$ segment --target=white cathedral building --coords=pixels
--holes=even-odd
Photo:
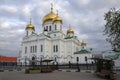
[[[53,9],[51,6],[51,10],[50,13],[49,13],[43,17],[42,23],[41,27],[43,28],[42,32],[39,34],[38,35],[35,31],[35,27],[30,20],[30,23],[27,25],[25,30],[26,32],[25,36],[23,37],[22,44],[22,50],[21,54],[19,58],[19,62],[22,62],[23,65],[26,61],[26,63],[29,64],[29,61],[33,59],[32,58],[39,61],[48,59],[50,60],[57,61],[59,63],[68,63],[69,61],[73,63],[76,62],[76,57],[74,53],[80,51],[81,47],[81,43],[83,47],[84,46],[87,44],[83,41],[84,42],[80,42],[78,38],[74,33],[74,31],[70,26],[66,33],[63,33],[62,28],[63,23],[62,18],[57,14],[59,13],[55,14],[53,11]],[[88,54],[87,56],[89,56]],[[90,56],[91,58],[91,55]]]

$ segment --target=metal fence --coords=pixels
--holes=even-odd
[[[76,63],[78,64],[74,63],[70,63],[66,64],[47,64],[35,65],[35,67],[52,67],[50,66],[55,67],[58,69],[75,69],[88,70],[95,70],[96,67],[95,64],[80,64]],[[0,69],[21,69],[19,68],[24,69],[30,67],[34,67],[31,65],[17,65],[17,62],[0,62]]]

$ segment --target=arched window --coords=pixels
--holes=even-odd
[[[55,44],[53,47],[53,52],[55,52]]]
[[[49,26],[49,31],[51,31],[51,26]]]
[[[30,53],[32,53],[32,46],[30,46]]]
[[[37,52],[37,46],[35,46],[35,52]]]
[[[25,53],[27,53],[27,47],[25,47]]]
[[[56,45],[56,52],[58,52],[58,45]]]
[[[32,46],[33,48],[33,54],[34,52],[34,46]]]
[[[46,30],[48,31],[48,26],[46,26]]]
[[[41,52],[43,52],[43,45],[41,45]]]
[[[28,31],[26,33],[28,36]]]
[[[57,25],[55,23],[55,31],[57,29]]]

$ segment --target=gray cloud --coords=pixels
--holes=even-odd
[[[81,42],[83,38],[87,43],[88,48],[93,48],[96,52],[99,51],[107,50],[111,49],[110,44],[106,42],[106,36],[103,35],[104,26],[105,22],[104,19],[104,15],[109,9],[113,7],[120,8],[119,4],[120,2],[119,0],[77,0],[53,0],[54,1],[48,0],[9,0],[11,1],[5,0],[1,0],[0,3],[0,54],[17,56],[19,51],[21,48],[21,42],[22,38],[24,35],[25,31],[24,31],[26,26],[29,22],[29,18],[32,17],[33,19],[32,21],[35,26],[36,30],[37,33],[41,33],[42,29],[41,24],[42,26],[42,20],[43,16],[50,12],[50,3],[53,2],[54,4],[54,11],[55,13],[58,8],[59,12],[59,16],[61,16],[63,20],[63,29],[65,33],[68,28],[68,26],[70,23],[72,27],[74,30]]]

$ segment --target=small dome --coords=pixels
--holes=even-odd
[[[74,32],[70,27],[67,31],[67,34],[72,33],[74,34]]]
[[[49,20],[52,20],[52,22],[54,18],[58,16],[54,13],[52,12],[43,17],[43,23],[44,23]]]
[[[58,16],[54,18],[53,23],[57,21],[62,23],[62,18]]]
[[[30,19],[30,23],[26,26],[26,30],[29,29],[35,30],[34,25],[32,25],[31,21],[31,17]]]
[[[86,42],[84,40],[81,42],[81,46],[86,46]]]
[[[32,24],[28,24],[26,27],[26,30],[29,29],[35,30],[34,26]]]

